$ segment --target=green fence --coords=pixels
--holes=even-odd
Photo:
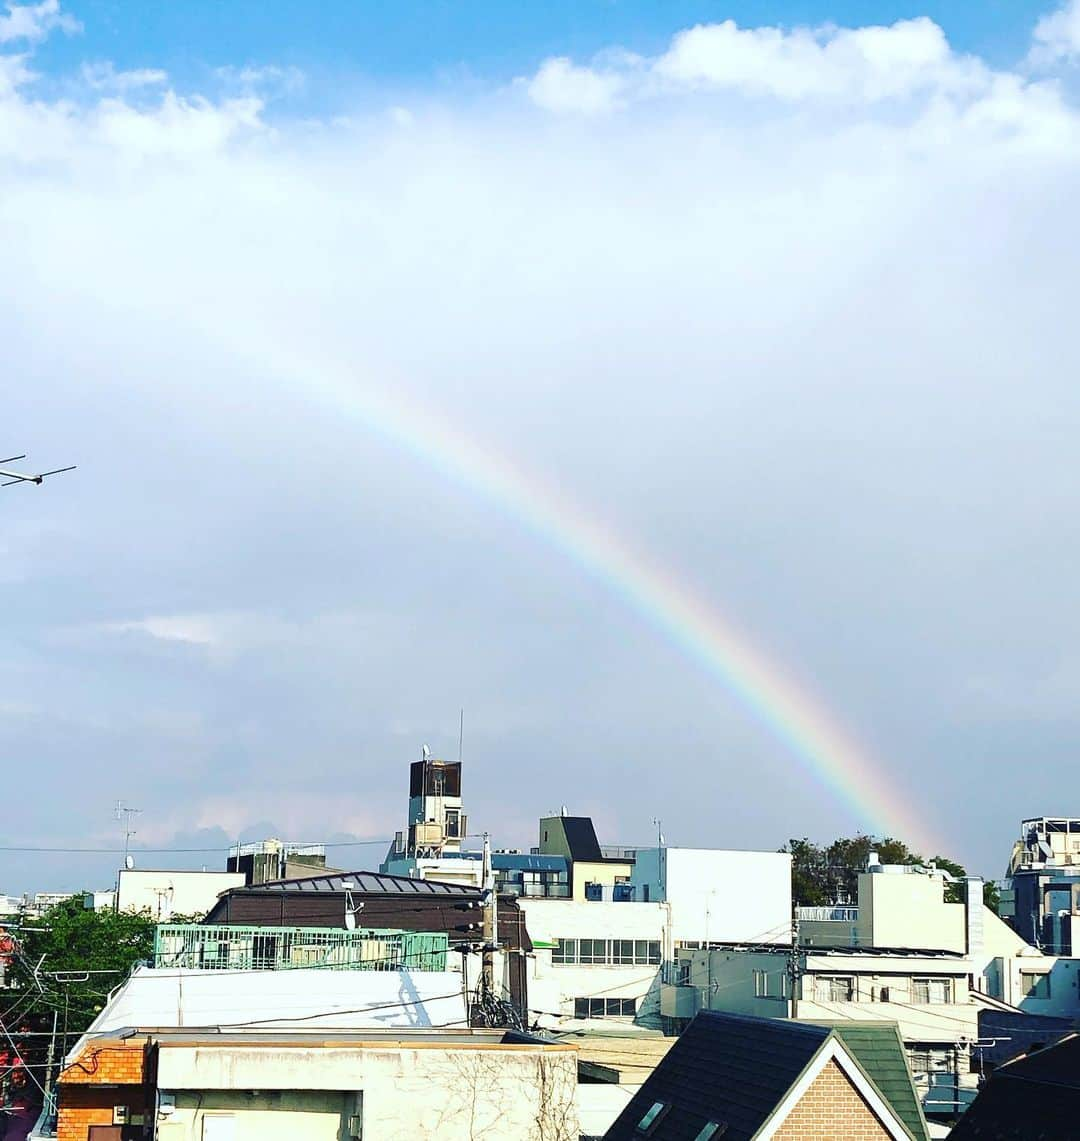
[[[272,970],[320,968],[342,970],[402,970],[445,971],[448,942],[446,933],[422,933],[394,930],[344,930],[319,928],[178,925],[161,924],[155,929],[154,964],[157,968],[178,967],[203,970]]]

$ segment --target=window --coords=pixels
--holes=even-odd
[[[660,941],[614,939],[558,939],[552,953],[552,964],[567,965],[573,964],[588,965],[659,965],[661,961]]]
[[[920,1004],[944,1004],[952,1002],[952,978],[946,978],[930,977],[932,978],[916,978],[912,980],[912,1002]]]
[[[1050,998],[1050,978],[1049,973],[1020,971],[1020,988],[1022,997],[1042,1000]]]
[[[760,968],[753,971],[755,987],[755,997],[768,997],[768,973]]]
[[[677,985],[684,986],[690,986],[692,966],[692,960],[688,959],[680,959],[677,965],[678,970],[677,981]]]
[[[815,1000],[823,1002],[850,1002],[855,1000],[854,978],[850,976],[815,976]]]
[[[608,998],[574,998],[574,1017],[580,1019],[605,1018],[634,1018],[636,1014],[637,1000],[632,998]]]
[[[695,1137],[693,1141],[710,1141],[723,1135],[727,1129],[727,1122],[722,1122],[710,1121],[703,1127]]]
[[[635,1131],[646,1136],[650,1136],[671,1107],[665,1102],[654,1102],[638,1122]]]

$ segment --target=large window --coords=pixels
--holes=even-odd
[[[637,1000],[632,998],[590,998],[586,997],[574,999],[574,1017],[578,1019],[607,1018],[632,1018],[636,1016]]]
[[[855,995],[854,980],[852,976],[823,976],[815,976],[814,994],[817,1001],[826,1002],[847,1002],[854,1001]]]
[[[1050,973],[1020,971],[1020,985],[1021,995],[1026,998],[1039,999],[1050,999]]]
[[[552,953],[552,964],[567,965],[659,965],[661,961],[660,941],[612,939],[559,939]]]
[[[786,974],[782,972],[775,972],[771,973],[761,969],[755,969],[753,973],[756,998],[786,998],[788,993],[787,986],[788,979]]]
[[[920,1004],[945,1004],[953,1002],[953,982],[952,978],[928,977],[926,978],[916,978],[912,980],[912,1002]]]

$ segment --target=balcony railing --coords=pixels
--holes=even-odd
[[[320,928],[220,926],[161,924],[155,930],[153,966],[160,968],[179,967],[197,970],[272,970],[295,969],[445,971],[448,946],[448,934],[381,930],[347,930]]]
[[[499,894],[519,896],[525,898],[544,898],[569,899],[571,894],[569,884],[555,883],[548,884],[540,883],[523,883],[515,881],[497,881],[496,886]]]
[[[858,907],[848,906],[817,906],[813,907],[797,907],[797,914],[800,921],[807,922],[825,922],[854,923],[858,921],[859,911]]]

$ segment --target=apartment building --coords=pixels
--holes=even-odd
[[[1006,883],[1002,891],[1002,914],[1024,940],[1049,954],[1069,956],[1080,952],[1080,818],[1058,817],[1037,817],[1021,821],[1020,836],[1014,843],[1008,866]]]

